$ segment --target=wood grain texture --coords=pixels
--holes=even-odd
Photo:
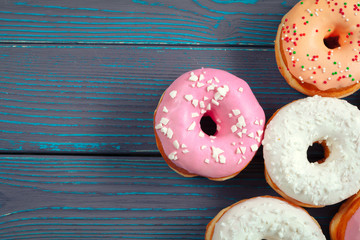
[[[192,47],[99,46],[63,46],[59,47],[51,45],[35,46],[11,46],[1,45],[0,49],[2,53],[0,57],[0,121],[1,125],[0,152],[65,153],[77,153],[116,154],[125,153],[158,152],[155,144],[152,123],[153,113],[163,91],[179,76],[185,72],[196,68],[209,67],[226,70],[246,80],[265,111],[267,119],[279,108],[294,100],[305,97],[289,87],[276,68],[273,49]],[[359,96],[355,94],[346,99],[359,106]]]
[[[212,182],[202,177],[190,178],[184,178],[175,173],[166,165],[161,157],[118,157],[64,156],[1,155],[0,160],[0,201],[1,205],[0,214],[0,236],[4,239],[55,239],[89,239],[105,238],[144,239],[203,239],[207,223],[224,207],[236,202],[241,199],[268,194],[276,196],[275,192],[268,186],[263,176],[263,160],[260,152],[245,170],[233,179],[223,182]],[[320,222],[326,234],[332,214],[336,212],[338,205],[322,209],[309,209],[310,213]]]
[[[278,25],[282,16],[295,4],[295,0],[284,1],[280,0],[266,1],[248,0],[232,1],[198,0],[173,1],[135,0],[124,0],[120,1],[112,0],[101,1],[89,0],[85,4],[81,1],[60,1],[52,0],[32,1],[0,0],[0,42],[55,43],[72,43],[145,44],[228,45],[273,45]]]
[[[231,49],[160,47],[105,47],[97,46],[87,47],[69,46],[57,48],[52,46],[9,46],[0,48],[4,54],[0,66],[2,74],[0,90],[1,103],[0,110],[3,135],[0,142],[0,150],[6,152],[67,152],[118,153],[144,151],[157,152],[152,125],[153,113],[163,91],[179,76],[184,72],[195,68],[206,67],[225,68],[250,80],[250,84],[257,86],[260,93],[264,91],[263,99],[269,96],[263,86],[264,79],[260,72],[268,71],[267,67],[243,62],[250,53],[253,58],[260,58],[273,65],[273,52],[269,51],[229,48]],[[273,66],[268,69],[279,76],[277,69]],[[278,83],[289,89],[282,80]],[[269,87],[276,86],[270,83]]]

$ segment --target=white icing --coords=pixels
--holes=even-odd
[[[324,240],[326,239],[321,230],[309,214],[302,209],[293,206],[284,201],[275,198],[263,197],[257,197],[239,203],[231,207],[219,220],[215,226],[212,240],[255,240],[266,239],[289,240]]]
[[[291,103],[282,108],[273,118],[267,126],[263,142],[263,151],[267,172],[274,183],[287,195],[301,202],[313,205],[329,205],[337,203],[356,193],[360,188],[360,112],[358,108],[348,103],[344,100],[315,96],[299,100]],[[326,140],[330,154],[324,163],[310,163],[307,158],[307,150],[314,142]]]

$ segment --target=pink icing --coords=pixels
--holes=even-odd
[[[262,140],[265,122],[265,114],[247,83],[243,80],[225,71],[214,69],[198,69],[191,72],[187,72],[174,81],[164,93],[162,100],[159,104],[155,117],[155,128],[165,153],[173,163],[193,174],[211,178],[220,178],[232,175],[240,171],[248,164],[255,154]],[[206,134],[201,130],[200,120],[204,116],[210,116],[217,125],[217,131],[212,137]]]
[[[345,237],[344,240],[356,240],[360,239],[360,209],[358,209],[350,219],[347,224],[345,233]]]

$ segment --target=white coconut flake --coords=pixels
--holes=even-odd
[[[237,127],[241,129],[246,126],[246,124],[245,120],[243,116],[240,116],[238,119]]]
[[[240,110],[236,109],[232,110],[232,111],[235,116],[237,116],[241,114]]]
[[[205,84],[203,83],[198,82],[196,86],[199,88],[203,87]]]
[[[190,115],[194,118],[200,116],[199,113],[193,113]]]
[[[237,131],[238,129],[236,125],[233,125],[231,128],[231,130],[233,133]]]
[[[187,101],[191,101],[193,98],[193,96],[191,95],[185,95],[184,97]]]
[[[250,147],[253,152],[257,151],[258,149],[258,148],[257,144],[254,144]]]
[[[172,129],[168,128],[167,133],[166,134],[169,139],[172,139],[173,135],[173,133]]]
[[[226,157],[224,155],[220,155],[219,158],[219,160],[221,164],[225,164],[226,162]]]
[[[195,75],[194,72],[189,73],[192,75],[189,77],[189,81],[194,81],[194,82],[198,80],[198,76]]]
[[[205,159],[204,162],[208,164],[210,163],[210,160],[209,159]]]
[[[257,134],[259,137],[263,134],[263,130],[259,130],[258,129]]]
[[[213,84],[209,85],[207,88],[207,92],[215,90],[215,85]]]
[[[161,131],[165,136],[167,134],[168,128],[166,127],[163,127],[162,126]]]
[[[212,99],[212,103],[217,106],[219,106],[219,102],[214,99]]]
[[[204,75],[202,74],[200,74],[199,79],[199,81],[201,81],[205,79]]]
[[[212,156],[215,160],[217,163],[219,160],[219,158],[222,153],[223,153],[225,152],[221,149],[213,146],[211,147],[212,151]]]
[[[175,90],[171,91],[169,95],[170,95],[170,97],[174,99],[176,97],[177,93],[177,92],[178,91]]]
[[[163,108],[163,112],[166,113],[168,113],[168,109],[164,106]]]
[[[226,85],[223,86],[218,88],[217,91],[222,97],[225,97],[227,94],[229,90],[229,87]]]
[[[173,143],[174,147],[177,149],[181,148],[180,147],[180,145],[178,141],[176,139]]]
[[[241,146],[240,149],[243,155],[244,154],[246,153],[246,147],[245,146]]]
[[[176,157],[177,151],[175,151],[171,153],[168,155],[168,157],[171,161],[172,160],[176,160]]]
[[[194,120],[191,125],[188,127],[188,131],[190,131],[194,130],[196,125],[195,121]]]
[[[214,99],[217,101],[218,100],[222,100],[222,95],[218,92],[217,91],[214,95]]]
[[[192,105],[195,107],[197,107],[199,102],[197,99],[195,99],[192,101]]]
[[[164,125],[167,125],[169,121],[169,119],[167,118],[161,118],[160,123]]]
[[[203,138],[205,135],[203,131],[200,131],[199,133],[199,137]]]

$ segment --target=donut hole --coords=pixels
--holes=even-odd
[[[309,147],[307,151],[307,156],[308,160],[310,163],[314,163],[316,162],[320,164],[324,162],[326,162],[325,161],[329,154],[329,151],[325,141],[321,142],[315,142],[310,146]]]
[[[217,132],[217,125],[216,123],[209,114],[206,114],[201,118],[200,122],[201,130],[206,134],[209,136],[214,136]]]
[[[324,43],[326,47],[330,49],[334,49],[340,47],[340,43],[339,42],[340,36],[337,34],[332,34],[324,38]]]

